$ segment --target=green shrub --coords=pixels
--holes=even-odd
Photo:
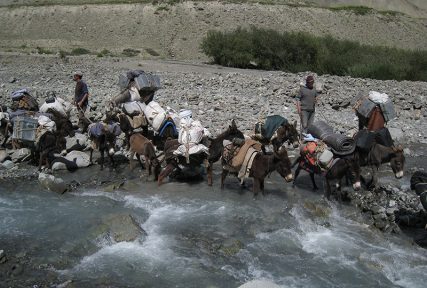
[[[375,10],[371,8],[363,6],[341,6],[339,7],[333,7],[329,8],[330,10],[337,11],[348,11],[353,13],[357,15],[366,15],[374,12]]]
[[[109,50],[105,49],[103,49],[103,50],[97,53],[97,57],[112,56],[112,54]]]
[[[409,51],[400,49],[365,45],[352,41],[335,40],[332,36],[318,37],[305,33],[294,33],[288,32],[282,33],[272,30],[251,27],[247,29],[239,28],[231,32],[209,31],[201,44],[201,49],[207,56],[212,57],[214,63],[226,66],[245,68],[253,67],[254,62],[259,69],[270,70],[281,70],[291,72],[311,71],[321,74],[327,74],[365,78],[422,81],[427,81],[427,51]]]
[[[141,51],[129,48],[122,50],[122,55],[128,57],[133,57],[138,55]]]
[[[41,47],[36,47],[38,55],[39,54],[53,54],[53,52],[45,48]]]
[[[74,48],[70,53],[70,55],[83,55],[92,53],[87,49],[83,48],[78,47],[80,48]]]

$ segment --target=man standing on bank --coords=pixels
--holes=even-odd
[[[314,122],[315,110],[315,106],[317,99],[318,94],[314,86],[314,76],[310,75],[306,77],[306,81],[305,86],[301,85],[299,94],[297,97],[297,110],[300,118],[302,129],[301,133],[307,133],[308,126]]]
[[[75,96],[74,101],[76,106],[77,106],[79,113],[79,118],[82,114],[84,117],[84,112],[86,111],[88,104],[88,100],[89,94],[87,84],[82,80],[83,74],[80,72],[75,72],[73,76],[73,79],[76,83],[75,92]]]

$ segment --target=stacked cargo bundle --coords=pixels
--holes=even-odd
[[[387,94],[374,91],[370,91],[368,96],[363,96],[359,98],[353,108],[354,108],[359,119],[359,129],[363,129],[365,127],[370,131],[376,131],[384,128],[386,123],[396,118],[396,113],[392,102],[390,98]]]

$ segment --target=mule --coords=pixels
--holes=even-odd
[[[167,164],[164,168],[159,175],[158,180],[159,187],[162,183],[163,179],[170,175],[174,170],[181,171],[181,173],[184,168],[187,171],[191,170],[195,171],[197,167],[200,167],[203,163],[207,168],[208,155],[203,152],[189,155],[188,163],[186,157],[174,155],[173,152],[181,145],[177,139],[168,139],[165,143],[164,147],[165,159]],[[200,176],[200,173],[194,173],[199,176]]]
[[[13,128],[9,121],[5,118],[2,118],[0,121],[0,134],[2,135],[4,139],[1,145],[1,147],[5,147],[8,139],[9,139],[10,135],[12,135],[13,131]]]
[[[104,166],[104,153],[107,153],[111,162],[113,168],[115,168],[115,164],[113,156],[115,151],[116,134],[120,134],[108,128],[108,125],[99,122],[97,123],[92,123],[96,126],[90,126],[88,131],[89,137],[93,144],[90,150],[90,163],[92,163],[94,149],[98,149],[101,155],[100,164],[100,170],[103,170]],[[94,127],[98,127],[99,131],[96,133],[94,133]]]
[[[142,167],[142,163],[140,157],[143,156],[145,157],[145,167],[148,171],[148,175],[151,176],[152,170],[154,170],[153,172],[155,181],[157,181],[160,171],[161,167],[156,155],[154,146],[151,141],[139,133],[136,133],[130,136],[130,169],[133,170],[134,168],[134,155],[136,154],[139,161]]]
[[[376,143],[374,143],[368,151],[356,148],[356,152],[360,161],[360,166],[365,167],[367,166],[371,168],[372,172],[372,177],[371,186],[376,187],[377,183],[378,183],[377,172],[382,164],[389,163],[396,178],[399,179],[403,177],[404,173],[404,169],[405,159],[402,146],[396,146],[389,147]]]
[[[209,153],[207,167],[208,186],[212,186],[213,180],[212,174],[213,164],[220,159],[224,149],[223,142],[225,140],[231,141],[235,138],[244,139],[244,135],[237,127],[235,120],[233,119],[231,123],[227,129],[216,137],[215,138],[203,139],[202,142],[207,141],[206,145],[209,149]]]
[[[64,150],[66,150],[66,141],[65,137],[68,136],[73,137],[75,134],[71,121],[65,118],[61,118],[55,120],[56,126],[56,131],[54,132],[48,131],[43,134],[38,141],[35,149],[37,154],[39,152],[39,164],[38,169],[41,170],[41,166],[46,162],[48,170],[50,169],[53,161],[55,157],[54,154],[56,153],[60,153]]]
[[[264,152],[257,152],[253,160],[252,165],[249,172],[249,177],[253,178],[253,193],[255,198],[258,194],[261,190],[263,195],[265,194],[264,183],[265,177],[274,171],[276,171],[284,178],[286,182],[292,181],[293,177],[291,169],[291,163],[288,156],[287,151],[284,147],[279,148],[281,149],[276,150],[271,154],[266,155]],[[223,168],[221,176],[221,189],[225,188],[224,187],[224,181],[227,176],[230,172],[236,174],[237,171],[230,167],[227,162],[223,159]]]
[[[290,123],[282,117],[277,115],[267,117],[267,118],[272,117],[278,117],[284,120],[284,123],[283,123],[275,129],[274,133],[272,132],[267,136],[264,132],[264,127],[260,127],[261,132],[250,137],[264,145],[272,145],[274,150],[278,150],[283,144],[287,143],[295,148],[299,147],[299,134],[297,130],[297,120],[292,124]],[[254,129],[257,130],[257,125]],[[264,147],[263,149],[264,153],[265,151]]]
[[[332,167],[331,167],[323,173],[325,177],[326,183],[325,195],[328,200],[330,200],[331,192],[331,185],[330,185],[332,181],[337,181],[337,189],[338,195],[341,199],[341,183],[342,179],[346,176],[350,176],[350,179],[353,185],[353,189],[357,191],[361,188],[360,179],[360,167],[358,158],[351,154],[350,156],[337,159],[333,165]],[[314,177],[315,174],[322,174],[322,170],[318,166],[314,166],[310,164],[305,160],[304,156],[300,155],[293,164],[292,167],[298,164],[295,174],[293,185],[295,187],[297,178],[301,170],[304,170],[308,172],[313,186],[313,191],[318,190]]]

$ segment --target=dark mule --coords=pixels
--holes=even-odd
[[[402,178],[404,173],[404,168],[405,158],[403,153],[403,149],[401,146],[395,147],[389,147],[376,143],[374,143],[368,151],[356,148],[356,152],[360,161],[360,167],[369,166],[372,170],[372,184],[375,188],[378,181],[377,176],[377,172],[380,166],[385,163],[389,163],[396,178]]]
[[[144,135],[148,135],[148,125],[142,125],[138,127],[133,127],[128,117],[125,113],[117,113],[116,115],[112,116],[111,117],[112,120],[119,123],[122,131],[125,135],[126,143],[128,150],[130,147],[130,138],[135,129],[142,129],[142,134]]]
[[[173,152],[181,145],[177,139],[168,139],[165,143],[164,148],[165,160],[167,164],[160,174],[158,178],[158,185],[162,184],[163,179],[170,175],[174,170],[177,172],[177,176],[181,174],[184,171],[192,175],[184,178],[193,178],[201,176],[200,172],[201,171],[197,169],[203,164],[207,165],[208,155],[203,152],[189,155],[188,164],[186,157],[174,155]]]
[[[136,154],[139,161],[142,167],[141,157],[139,157],[144,156],[145,158],[145,167],[148,171],[148,175],[151,176],[152,171],[154,168],[154,180],[157,181],[158,177],[161,168],[160,163],[157,158],[155,151],[155,148],[151,141],[139,133],[136,133],[130,136],[130,169],[133,170],[134,166],[134,155]]]
[[[257,152],[252,163],[252,166],[249,173],[249,177],[253,177],[253,189],[254,197],[258,195],[259,191],[262,191],[263,196],[265,192],[264,187],[264,183],[265,177],[271,173],[271,172],[276,171],[288,182],[292,181],[293,177],[291,169],[291,164],[286,149],[283,147],[271,154],[267,155],[262,152]],[[238,172],[231,168],[223,159],[223,168],[221,178],[221,189],[225,188],[224,187],[224,181],[226,177],[230,172],[234,173]]]
[[[357,191],[360,189],[360,169],[358,157],[353,155],[349,155],[348,157],[339,158],[338,160],[331,160],[335,162],[332,167],[327,170],[324,174],[326,181],[325,197],[330,200],[331,191],[331,187],[330,183],[333,181],[337,181],[338,190],[338,194],[341,198],[341,181],[344,176],[349,176],[353,185],[353,189]],[[297,177],[302,169],[308,172],[313,185],[313,190],[319,190],[315,182],[314,174],[322,174],[321,169],[308,163],[305,159],[305,157],[301,155],[296,160],[292,166],[293,168],[297,163],[298,166],[295,172],[295,177],[293,182],[293,186],[295,186]]]
[[[100,166],[100,170],[103,170],[104,164],[104,153],[107,153],[110,159],[113,168],[115,168],[114,158],[113,157],[115,149],[116,136],[115,132],[110,130],[107,125],[99,122],[93,124],[100,126],[100,131],[96,133],[91,132],[93,126],[90,126],[88,131],[89,137],[93,144],[90,150],[90,162],[92,163],[93,150],[96,149],[100,151],[101,157]]]
[[[145,135],[144,136],[151,140],[157,149],[162,151],[166,151],[165,144],[168,139],[177,139],[178,135],[175,124],[172,119],[167,119],[157,133],[155,133],[151,130],[147,130]]]
[[[279,149],[286,141],[289,145],[293,145],[294,148],[297,148],[299,145],[299,134],[297,130],[297,120],[292,125],[287,121],[278,127],[275,131],[271,137],[267,138],[261,133],[253,135],[251,138],[259,142],[264,145],[272,145],[274,150]],[[265,151],[263,146],[264,153]]]
[[[68,136],[73,137],[75,134],[72,123],[68,119],[64,118],[60,118],[55,121],[56,125],[56,131],[54,132],[47,131],[42,135],[37,143],[36,148],[36,153],[40,153],[39,161],[39,165],[38,167],[40,171],[42,165],[46,162],[48,169],[50,169],[53,161],[55,157],[54,154],[59,153],[66,149],[66,141],[65,137]]]
[[[228,129],[220,134],[216,137],[202,140],[209,142],[205,146],[209,147],[209,152],[207,168],[208,186],[212,186],[213,181],[212,176],[212,168],[214,163],[220,159],[224,149],[223,142],[225,140],[231,141],[235,138],[244,139],[243,133],[238,129],[234,119],[233,118],[231,125],[229,125]]]
[[[0,121],[0,133],[4,138],[3,143],[2,141],[1,147],[5,147],[6,143],[10,136],[13,132],[13,128],[9,121],[5,118],[2,118]]]

